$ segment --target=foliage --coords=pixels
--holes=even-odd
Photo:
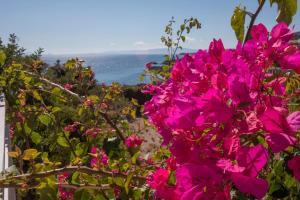
[[[129,121],[135,119],[138,104],[135,100],[129,101],[124,98],[121,85],[115,83],[109,86],[97,84],[93,72],[90,67],[85,67],[80,59],[69,60],[63,65],[58,64],[52,67],[48,66],[41,61],[39,56],[23,56],[23,49],[14,43],[2,46],[0,56],[1,70],[0,81],[0,90],[5,96],[7,104],[7,122],[10,126],[10,136],[15,148],[8,154],[13,158],[16,173],[22,175],[17,178],[15,173],[5,174],[5,179],[0,180],[2,187],[18,187],[18,195],[37,199],[67,199],[71,198],[78,199],[110,199],[119,197],[139,199],[150,191],[139,189],[145,187],[145,177],[152,166],[143,167],[146,162],[140,152],[141,141],[138,135],[142,130],[138,130],[129,125]],[[131,137],[132,132],[135,136],[132,147]]]
[[[259,6],[255,13],[248,12],[245,8],[237,7],[231,19],[231,24],[239,41],[236,49],[225,49],[221,40],[213,40],[207,50],[200,50],[193,54],[180,55],[178,51],[192,29],[200,29],[201,25],[197,18],[189,18],[175,31],[175,19],[171,19],[165,29],[165,35],[160,39],[169,51],[163,63],[148,62],[144,75],[149,74],[152,83],[143,88],[144,96],[134,88],[122,86],[116,83],[110,85],[98,84],[91,67],[84,65],[84,61],[77,58],[69,60],[62,65],[59,60],[53,67],[46,64],[41,60],[42,48],[30,55],[25,55],[25,49],[17,45],[18,38],[12,33],[6,46],[0,39],[0,92],[5,95],[7,110],[6,120],[10,127],[10,136],[14,148],[9,154],[15,164],[1,173],[0,187],[17,187],[18,198],[41,199],[180,199],[251,199],[255,198],[276,199],[299,199],[300,161],[299,140],[300,114],[299,110],[300,60],[300,51],[288,42],[293,34],[285,23],[280,23],[269,33],[263,24],[253,25],[266,0],[258,0]],[[145,154],[140,150],[144,142],[140,137],[146,130],[132,126],[131,122],[142,115],[143,106],[150,121],[164,140],[162,145],[153,155]],[[278,20],[290,23],[297,10],[297,0],[281,1],[270,0],[270,5],[277,4],[279,13]],[[246,15],[251,17],[246,36],[244,27]],[[145,129],[149,126],[148,121],[144,119]],[[144,102],[150,99],[144,106]]]

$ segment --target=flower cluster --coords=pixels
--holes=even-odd
[[[105,152],[96,147],[92,147],[90,153],[92,155],[92,159],[90,161],[90,166],[93,168],[98,169],[102,167],[102,166],[106,166],[108,165],[108,161],[109,159]]]
[[[300,53],[296,46],[291,45],[289,41],[294,33],[283,23],[278,23],[269,34],[265,26],[261,24],[254,26],[251,31],[252,39],[248,40],[244,45],[238,44],[235,49],[225,49],[221,40],[212,40],[208,50],[200,50],[192,55],[186,55],[175,63],[171,72],[171,78],[165,82],[155,86],[148,86],[146,92],[154,94],[150,101],[145,104],[145,110],[151,122],[156,126],[159,133],[164,138],[163,145],[170,145],[170,150],[176,161],[175,165],[173,160],[172,169],[159,168],[149,177],[148,184],[155,190],[158,197],[165,199],[231,199],[230,193],[233,185],[242,193],[249,194],[257,198],[263,198],[268,190],[268,182],[264,178],[267,172],[265,168],[268,162],[269,157],[284,150],[297,142],[296,132],[300,126],[300,112],[288,113],[288,102],[290,95],[286,90],[287,73],[300,73]],[[300,168],[295,166],[299,159],[295,158],[289,162],[289,167],[293,169],[294,175],[299,179]],[[171,171],[175,171],[176,185],[167,184]]]
[[[138,136],[135,134],[133,134],[131,135],[125,139],[125,145],[130,148],[134,148],[138,147],[142,144],[143,140]]]
[[[74,133],[74,132],[78,131],[78,127],[80,123],[78,122],[74,122],[74,123],[66,125],[64,128],[64,132]]]
[[[101,129],[99,128],[89,128],[91,129],[87,129],[85,132],[85,135],[90,136],[94,138],[98,137],[97,136],[101,131]]]
[[[70,176],[71,175],[67,172],[63,173],[58,175],[58,184],[59,182],[58,189],[59,197],[64,200],[71,199],[73,199],[74,194],[75,190],[73,189],[67,189],[63,188],[60,184],[62,184],[66,182],[67,182],[67,180]]]
[[[73,89],[74,85],[67,83],[65,85],[64,83],[64,88],[68,90],[69,90]]]

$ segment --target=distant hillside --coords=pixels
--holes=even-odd
[[[168,54],[168,52],[166,48],[156,48],[158,49],[139,50],[130,50],[114,51],[110,51],[98,53],[92,53],[74,54],[45,54],[45,57],[58,57],[56,58],[64,57],[68,57],[72,58],[77,57],[93,57],[98,56],[117,55],[164,55]],[[182,50],[178,49],[177,53],[179,54],[184,53],[194,53],[198,50],[193,49],[183,48]]]
[[[133,50],[121,51],[117,51],[105,52],[102,54],[149,54],[168,54],[168,52],[166,48],[155,48],[157,49],[140,50]],[[198,50],[193,49],[183,48],[182,50],[178,49],[177,53],[179,54],[182,53],[193,53],[197,51]]]

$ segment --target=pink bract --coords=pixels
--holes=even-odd
[[[212,40],[208,50],[200,50],[192,55],[184,55],[181,59],[177,59],[172,69],[170,78],[164,82],[157,85],[149,85],[146,92],[153,95],[152,99],[145,104],[145,112],[163,139],[163,145],[169,145],[171,154],[176,160],[176,168],[168,164],[166,169],[160,168],[154,172],[151,179],[148,183],[156,192],[157,196],[164,199],[229,199],[233,184],[239,191],[253,196],[259,199],[264,197],[268,190],[268,182],[261,177],[269,158],[269,152],[278,153],[295,144],[297,140],[295,133],[300,127],[300,111],[288,115],[288,98],[290,94],[286,90],[287,79],[284,75],[287,70],[292,70],[296,73],[300,73],[300,53],[297,47],[288,43],[294,33],[285,23],[278,23],[269,34],[263,23],[252,27],[251,34],[252,38],[243,45],[239,43],[235,49],[225,49],[222,40]],[[176,186],[168,185],[169,170],[174,170],[176,175]],[[289,166],[294,172],[295,177],[298,178],[298,170],[295,163],[299,163],[297,157],[289,162]],[[279,76],[269,69],[274,67],[281,72]]]
[[[288,162],[288,166],[293,172],[294,177],[299,181],[300,181],[300,156],[296,156],[294,157],[290,160]]]

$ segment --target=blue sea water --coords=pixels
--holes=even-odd
[[[144,82],[139,81],[139,77],[145,68],[145,64],[152,61],[158,62],[162,62],[164,58],[162,54],[139,54],[125,55],[99,55],[77,56],[85,61],[85,66],[91,66],[95,73],[96,78],[99,83],[103,83],[110,84],[113,82],[118,82],[122,84],[132,85]],[[47,55],[43,56],[43,60],[48,64],[53,65],[58,59],[63,63],[67,60],[75,56],[63,56]]]

